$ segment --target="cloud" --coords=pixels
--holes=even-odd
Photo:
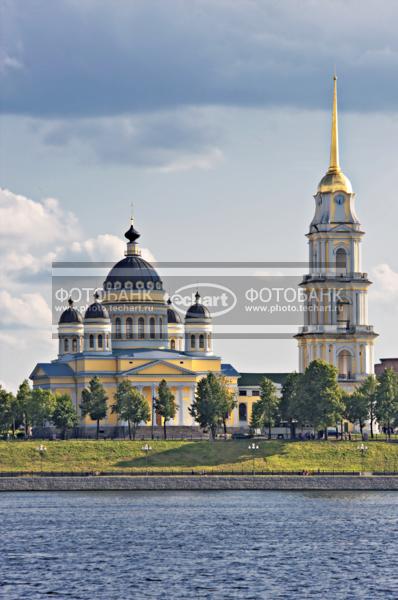
[[[0,312],[0,326],[8,328],[12,327],[21,328],[19,327],[38,329],[48,328],[51,321],[51,311],[45,299],[39,293],[25,293],[18,297],[5,290],[0,290],[0,304],[2,308]]]
[[[74,261],[115,262],[124,256],[125,241],[114,235],[106,233],[90,238],[85,238],[75,215],[64,210],[56,199],[48,199],[38,201],[16,194],[9,190],[0,189],[0,288],[9,289],[11,285],[31,288],[42,283],[49,285],[51,276],[51,264],[56,261]],[[147,248],[141,248],[142,256],[150,262],[156,262],[155,258]]]
[[[216,146],[215,139],[220,137],[219,128],[210,126],[206,116],[199,110],[187,110],[156,113],[138,116],[88,119],[50,120],[32,122],[31,127],[42,139],[43,143],[56,149],[68,146],[81,150],[89,162],[109,163],[136,166],[168,172],[197,168],[202,169],[210,169],[222,159],[222,151]]]
[[[391,266],[385,263],[374,266],[371,272],[375,285],[373,289],[371,288],[370,292],[372,296],[372,302],[376,301],[393,305],[394,309],[396,310],[398,298],[398,274]]]
[[[398,4],[389,0],[380,0],[376,3],[359,0],[249,0],[140,0],[114,3],[103,0],[57,0],[38,0],[28,3],[23,0],[5,1],[3,10],[4,52],[1,93],[3,111],[38,116],[64,117],[118,115],[204,105],[269,106],[281,105],[305,108],[324,108],[330,88],[329,76],[335,64],[344,81],[343,107],[353,110],[395,110],[398,98],[398,39],[396,35]]]
[[[35,201],[22,195],[16,194],[6,189],[0,189],[0,247],[7,248],[14,246],[20,251],[29,248],[51,247],[60,242],[67,243],[80,234],[77,219],[71,212],[65,211],[60,207],[58,200],[49,197],[40,202]]]

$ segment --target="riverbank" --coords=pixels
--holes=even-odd
[[[102,472],[121,475],[148,472],[182,474],[199,473],[203,471],[220,472],[230,475],[255,471],[261,473],[316,471],[327,472],[357,472],[361,471],[382,472],[398,471],[398,443],[378,441],[367,442],[365,451],[360,451],[360,443],[340,441],[282,441],[255,440],[255,450],[249,449],[250,440],[206,441],[119,441],[72,440],[68,441],[0,441],[0,473],[63,473],[68,474]],[[40,453],[41,443],[44,447]]]
[[[167,491],[198,490],[234,490],[325,491],[342,491],[346,490],[373,491],[398,491],[398,476],[373,476],[369,475],[359,476],[325,476],[321,475],[313,476],[260,476],[203,476],[199,475],[191,476],[96,476],[62,476],[4,477],[0,477],[0,492],[41,491],[148,491],[152,490]]]

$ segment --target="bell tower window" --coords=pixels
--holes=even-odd
[[[339,275],[346,275],[347,273],[347,253],[345,249],[343,248],[339,248],[336,252],[336,274]]]
[[[348,350],[342,350],[338,355],[338,371],[340,379],[351,379],[352,375],[352,356]]]
[[[64,339],[64,351],[67,353],[69,350],[69,341],[68,339]]]

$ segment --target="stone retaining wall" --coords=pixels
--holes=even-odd
[[[0,491],[76,491],[135,490],[381,490],[385,491],[398,490],[398,477],[385,477],[313,476],[257,476],[253,477],[245,476],[191,476],[172,477],[152,476],[115,476],[55,477],[0,477]]]

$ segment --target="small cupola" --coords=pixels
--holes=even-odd
[[[107,309],[99,301],[99,294],[96,292],[94,296],[94,301],[86,310],[84,321],[84,351],[91,353],[111,353],[111,321]]]
[[[67,356],[81,352],[83,345],[83,332],[84,334],[83,319],[79,310],[75,309],[73,300],[70,297],[68,301],[69,306],[61,315],[58,324],[59,356]]]
[[[188,310],[185,317],[185,351],[197,355],[212,355],[212,321],[210,313],[207,307],[200,302],[201,297],[198,290],[195,295],[195,301]]]

